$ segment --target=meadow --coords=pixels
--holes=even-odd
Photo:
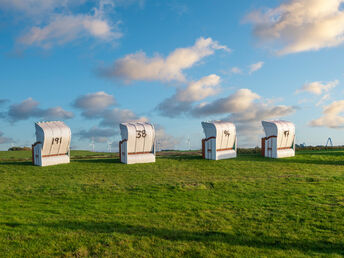
[[[216,161],[203,160],[198,152],[172,152],[158,157],[156,163],[128,165],[121,164],[116,154],[72,151],[72,163],[48,167],[34,167],[30,160],[31,152],[0,152],[0,256],[9,257],[20,256],[31,257],[35,256],[86,257],[169,257],[173,256],[200,257],[224,256],[247,257],[257,256],[300,257],[314,256],[339,257],[344,256],[344,150],[298,151],[296,157],[276,160],[264,158],[257,154],[242,154],[236,159]]]

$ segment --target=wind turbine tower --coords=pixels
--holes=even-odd
[[[88,145],[92,147],[92,152],[96,151],[95,150],[95,146],[94,139],[92,136],[92,142]]]
[[[186,142],[188,150],[191,151],[191,144],[190,137],[188,137]]]
[[[110,152],[111,154],[112,148],[111,150],[112,146],[111,147],[112,143],[109,141],[107,142],[108,146],[108,152]]]

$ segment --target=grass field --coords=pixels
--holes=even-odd
[[[342,257],[344,253],[344,151],[300,151],[295,158],[272,160],[255,155],[241,155],[236,159],[217,161],[202,160],[195,152],[161,156],[154,164],[123,165],[114,154],[73,151],[71,164],[48,167],[35,167],[30,164],[30,152],[0,152],[0,256],[12,257],[17,256],[71,256],[84,257],[117,256],[160,257],[181,256],[198,257],[221,256],[240,256],[244,257],[261,256],[297,257],[310,256]]]

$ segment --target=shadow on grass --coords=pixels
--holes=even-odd
[[[84,163],[102,163],[106,164],[113,163],[120,163],[119,159],[117,158],[99,159],[95,159],[91,158],[93,159],[77,159],[71,160],[71,163],[77,162]],[[0,165],[6,165],[25,166],[33,166],[32,161],[26,161],[28,162],[20,161],[0,161]]]
[[[0,223],[0,224],[10,227],[14,228],[22,225],[22,224],[15,222],[9,222],[5,223]]]
[[[293,160],[289,159],[283,159],[279,160],[279,162],[284,163],[297,163],[306,164],[323,165],[330,165],[343,166],[344,164],[344,158],[343,156],[343,160],[318,160],[308,159],[297,159]]]
[[[238,157],[233,160],[252,162],[268,162],[287,163],[291,164],[296,163],[306,164],[325,165],[336,165],[340,166],[344,165],[344,152],[342,151],[322,151],[320,152],[316,151],[312,152],[306,152],[297,153],[295,157],[290,158],[274,159],[262,157],[260,154],[238,154]],[[92,163],[102,163],[106,164],[113,163],[120,163],[118,156],[101,158],[94,157],[90,158],[86,157],[83,158],[79,157],[71,159],[71,162]],[[192,155],[185,153],[178,154],[174,153],[175,154],[157,156],[157,159],[170,159],[179,161],[188,160],[203,160],[202,156],[193,154]],[[32,161],[16,160],[9,160],[1,161],[0,159],[0,165],[13,165],[28,166],[32,166]],[[342,160],[334,159],[332,158],[339,158],[343,156]],[[323,159],[317,158],[317,156],[322,156]]]
[[[118,157],[113,157],[115,158],[111,158],[93,159],[94,158],[90,159],[77,159],[70,161],[72,162],[89,163],[102,163],[107,164],[112,163],[110,164],[115,163],[122,163],[120,162]]]
[[[24,166],[33,166],[32,161],[0,161],[0,165],[9,165]]]
[[[261,162],[282,163],[286,163],[293,164],[297,163],[304,164],[325,165],[344,165],[344,154],[343,152],[341,153],[325,153],[320,154],[316,153],[312,154],[313,153],[308,153],[311,155],[320,155],[324,157],[328,156],[328,160],[324,159],[316,159],[318,158],[308,156],[308,154],[300,155],[296,154],[296,156],[295,157],[285,158],[276,159],[263,157],[258,154],[254,155],[240,155],[238,156],[238,160],[242,161],[257,162]],[[340,157],[343,156],[343,160],[334,160],[333,157]]]
[[[202,156],[194,155],[186,155],[180,154],[182,155],[171,155],[157,156],[157,159],[172,159],[181,161],[182,160],[201,160],[203,159]]]
[[[202,156],[200,155],[180,154],[173,154],[169,155],[158,155],[157,154],[156,159],[165,159],[184,160],[202,160]],[[86,158],[88,157],[82,158],[78,158],[72,159],[72,161],[83,162],[103,163],[121,163],[118,156],[113,156],[115,157],[101,158]]]
[[[231,245],[238,245],[259,248],[263,248],[287,250],[291,250],[295,249],[306,252],[310,251],[315,252],[320,252],[328,254],[333,253],[340,254],[344,254],[344,243],[334,243],[322,240],[320,241],[314,241],[302,240],[298,241],[285,238],[275,238],[263,235],[254,237],[241,234],[243,233],[233,234],[213,231],[195,232],[183,230],[173,230],[169,229],[148,227],[139,225],[132,225],[116,222],[86,222],[62,221],[58,223],[51,223],[43,224],[43,226],[53,228],[56,230],[62,230],[66,229],[73,230],[81,230],[93,233],[111,233],[115,232],[130,235],[152,237],[157,237],[165,240],[176,241],[214,242],[220,242],[227,243]],[[10,227],[17,226],[17,224],[13,225],[6,223],[1,223]]]
[[[221,162],[233,161],[256,162],[261,162],[265,163],[265,162],[288,163],[294,163],[315,164],[338,165],[344,165],[344,152],[343,155],[343,161],[333,160],[318,160],[314,158],[306,157],[301,159],[301,158],[296,156],[296,157],[277,159],[268,158],[264,157],[259,154],[238,154],[238,157],[233,159],[226,159],[219,161]],[[219,162],[215,161],[203,159],[201,155],[166,155],[164,156],[158,156],[157,159],[170,159],[182,161],[183,160],[203,160],[206,162]],[[340,154],[335,155],[340,157]],[[320,154],[324,156],[326,154]]]
[[[316,151],[306,150],[304,151],[296,151],[296,155],[322,155],[339,156],[344,156],[344,150],[326,150]]]

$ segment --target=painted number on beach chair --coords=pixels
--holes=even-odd
[[[58,138],[53,138],[52,141],[52,145],[55,144],[61,144],[62,142],[62,137]]]
[[[143,137],[143,138],[147,136],[145,135],[147,135],[145,130],[137,130],[136,133],[137,133],[136,138],[140,138]]]
[[[225,136],[230,136],[230,134],[228,130],[225,130],[224,133]]]

